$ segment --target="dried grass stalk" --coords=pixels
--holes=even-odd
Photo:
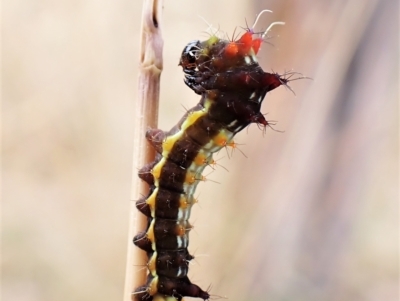
[[[140,66],[138,93],[135,111],[134,147],[133,152],[133,172],[130,215],[129,235],[126,274],[124,294],[123,301],[128,301],[132,300],[132,293],[135,288],[145,283],[146,279],[146,269],[138,269],[138,266],[145,266],[147,262],[146,254],[142,251],[133,245],[132,240],[133,236],[146,228],[146,217],[138,212],[135,205],[135,200],[139,199],[141,195],[146,195],[148,191],[148,185],[138,179],[137,174],[137,169],[154,160],[154,150],[147,142],[145,138],[145,132],[148,127],[157,128],[160,81],[160,77],[163,66],[162,57],[163,41],[161,35],[161,20],[163,0],[145,0],[143,5],[141,35]]]

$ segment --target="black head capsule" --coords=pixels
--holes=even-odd
[[[184,47],[184,48],[182,52],[180,60],[178,65],[183,67],[183,71],[187,74],[192,74],[194,73],[196,68],[197,68],[196,62],[197,58],[197,53],[200,49],[200,41],[198,40],[194,40],[190,42]]]

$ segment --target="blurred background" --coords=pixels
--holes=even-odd
[[[190,250],[198,258],[192,263],[190,278],[204,289],[212,285],[211,293],[231,300],[306,301],[392,301],[399,300],[399,139],[398,118],[399,82],[399,5],[397,1],[357,0],[320,1],[310,0],[251,1],[225,0],[179,1],[165,1],[163,31],[165,41],[159,127],[166,130],[171,128],[186,110],[199,102],[199,97],[184,85],[182,71],[177,65],[183,47],[192,39],[206,39],[208,26],[199,16],[230,37],[252,23],[262,9],[274,10],[273,14],[264,14],[255,29],[262,31],[273,21],[284,21],[287,25],[274,27],[259,54],[260,65],[267,71],[297,71],[314,79],[291,82],[295,95],[283,86],[267,95],[262,110],[282,133],[268,129],[264,135],[255,125],[236,136],[240,151],[229,154],[224,150],[214,156],[222,167],[204,172],[212,181],[200,184],[196,191],[201,203],[193,209]],[[97,300],[122,300],[128,238],[128,224],[132,170],[132,141],[138,73],[141,1],[73,1],[15,0],[2,2],[2,301]]]

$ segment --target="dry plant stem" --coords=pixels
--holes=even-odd
[[[163,4],[163,0],[144,0],[142,15],[141,40],[140,61],[140,69],[138,91],[138,97],[135,110],[135,121],[133,159],[133,172],[129,228],[127,262],[124,295],[123,301],[129,301],[133,299],[132,293],[136,287],[143,285],[146,281],[146,277],[147,269],[139,267],[145,267],[147,260],[145,252],[134,246],[132,240],[135,234],[141,231],[145,230],[147,222],[146,217],[138,212],[135,205],[135,201],[148,193],[148,185],[138,179],[137,173],[139,168],[154,160],[155,153],[153,149],[148,143],[145,138],[145,132],[149,127],[153,128],[157,128],[160,81],[160,77],[163,65],[162,58],[163,41],[161,35],[161,17]]]

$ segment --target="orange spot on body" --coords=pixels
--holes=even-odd
[[[199,153],[194,160],[195,164],[199,166],[203,166],[203,165],[207,164],[207,158],[204,154],[200,153]]]
[[[186,174],[185,183],[186,183],[190,185],[191,184],[195,183],[196,179],[195,175],[192,173],[188,173]]]
[[[182,196],[180,199],[180,209],[187,209],[189,204],[186,197]]]
[[[180,225],[179,224],[176,228],[176,234],[179,236],[184,236],[186,232],[186,230],[184,226]]]
[[[222,147],[226,146],[227,140],[227,139],[226,135],[222,134],[220,134],[216,136],[213,140],[214,144],[218,146]]]
[[[192,227],[189,223],[184,223],[186,224],[181,224],[177,225],[176,230],[175,228],[176,235],[181,236],[181,237],[185,235],[186,233],[190,231]]]

